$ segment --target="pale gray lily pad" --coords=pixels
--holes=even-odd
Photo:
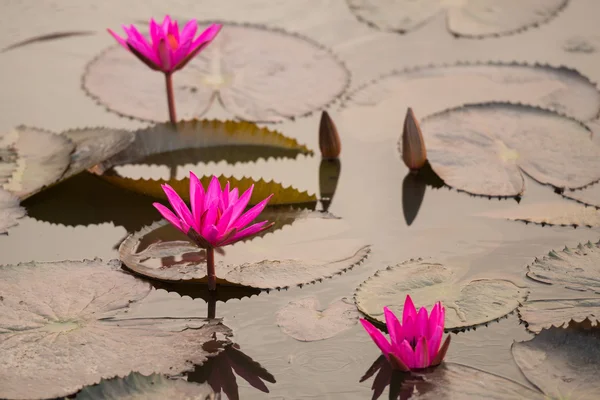
[[[417,391],[409,398],[423,400],[466,400],[470,399],[475,400],[483,399],[500,400],[545,400],[545,396],[540,393],[512,380],[474,368],[455,363],[443,363],[430,373],[421,375],[425,381],[415,383]]]
[[[313,296],[293,301],[289,303],[278,311],[276,315],[277,324],[284,333],[299,341],[313,341],[329,339],[349,329],[358,322],[360,315],[354,303],[346,298],[339,299],[330,304],[326,309],[321,310],[320,304],[317,298]]]
[[[91,261],[67,261],[0,266],[0,374],[2,381],[0,397],[16,399],[43,399],[69,395],[84,387],[115,376],[125,376],[134,370],[143,374],[160,373],[174,375],[193,369],[195,364],[202,364],[210,354],[202,346],[216,336],[231,335],[230,330],[216,321],[150,318],[128,318],[126,313],[131,306],[142,301],[153,291],[150,285],[122,271],[117,261],[106,263],[97,259]]]
[[[597,209],[600,209],[600,184],[596,184],[583,189],[572,191],[565,191],[561,194],[565,197],[570,199],[575,200],[583,204],[594,207]]]
[[[342,63],[329,51],[310,39],[278,29],[273,29],[256,25],[225,22],[222,30],[212,43],[173,77],[177,112],[180,119],[200,118],[218,102],[231,114],[240,119],[253,121],[276,122],[307,114],[324,107],[344,92],[349,82],[349,73]],[[109,109],[120,114],[144,120],[163,122],[168,119],[163,75],[141,65],[139,60],[120,46],[116,45],[106,50],[88,64],[83,79],[83,86],[87,93]],[[207,23],[201,23],[201,30]]]
[[[21,206],[18,198],[9,192],[8,192],[0,188],[0,234],[6,233],[8,229],[17,225],[18,224],[18,220],[26,215],[26,210]]]
[[[441,264],[419,258],[402,263],[377,272],[358,287],[355,294],[355,300],[359,310],[373,320],[385,323],[383,308],[387,306],[397,315],[402,315],[405,297],[409,294],[417,307],[426,307],[430,310],[436,302],[441,301],[446,310],[445,330],[460,330],[487,323],[505,316],[515,310],[527,297],[528,290],[518,287],[510,281],[498,279],[480,279],[469,281],[463,281],[450,269]]]
[[[597,330],[587,330],[552,328],[542,331],[532,339],[526,342],[515,342],[512,347],[512,353],[516,363],[528,380],[550,398],[555,399],[563,399],[594,400],[600,398],[600,386],[597,381],[600,374],[600,348],[599,344],[600,337]]]
[[[181,233],[180,240],[164,241],[156,241],[143,245],[146,237],[158,230],[170,226],[167,221],[161,220],[127,237],[120,245],[119,252],[122,262],[132,271],[143,276],[160,281],[170,281],[192,283],[207,283],[205,253],[193,244]],[[320,260],[300,259],[265,260],[237,265],[216,261],[215,267],[218,284],[238,285],[267,290],[284,288],[309,284],[344,272],[361,263],[369,254],[371,246],[362,246],[353,249],[344,258],[324,261]]]
[[[21,198],[25,198],[28,194],[36,192],[60,179],[70,165],[71,154],[75,149],[75,145],[66,137],[47,131],[30,127],[20,126],[0,136],[0,147],[9,147],[14,149],[17,155],[16,168],[9,180],[2,187]]]
[[[215,400],[215,395],[209,384],[199,384],[190,382],[180,379],[171,379],[162,375],[154,374],[147,376],[137,373],[133,373],[124,378],[116,378],[108,380],[103,380],[97,385],[87,387],[77,394],[74,400],[163,400],[167,399],[172,400]]]
[[[545,256],[536,259],[528,268],[527,276],[537,282],[555,286],[552,292],[552,298],[529,300],[519,309],[520,318],[528,324],[527,329],[533,332],[539,332],[545,328],[558,327],[566,325],[571,321],[579,322],[588,319],[593,326],[600,324],[600,243],[589,243],[579,245],[575,248],[566,248],[561,251],[551,251]],[[535,294],[534,287],[531,294]]]
[[[0,182],[4,182],[3,188],[18,196],[22,200],[38,192],[44,188],[68,178],[89,168],[121,151],[131,144],[134,137],[132,132],[122,130],[105,128],[88,128],[65,131],[59,134],[31,127],[19,126],[13,130],[0,136],[0,147],[4,148],[0,156]]]
[[[568,4],[568,0],[504,0],[500,2],[493,0],[475,0],[463,1],[429,0],[416,1],[406,0],[347,0],[350,10],[361,20],[380,29],[402,33],[414,30],[434,19],[440,13],[445,12],[448,31],[455,35],[476,38],[513,34],[546,22],[552,19]]]
[[[595,120],[600,112],[600,93],[595,83],[574,69],[537,64],[491,62],[487,63],[466,63],[426,66],[397,71],[387,74],[346,96],[345,103],[354,106],[384,106],[389,103],[389,108],[400,109],[411,107],[421,116],[464,104],[484,103],[494,101],[519,102],[555,111],[584,121]],[[405,96],[410,91],[410,97]]]
[[[573,202],[556,201],[552,202],[522,205],[518,205],[508,209],[488,211],[476,215],[479,216],[525,222],[546,225],[574,226],[600,227],[600,210]]]
[[[429,161],[433,170],[450,186],[472,194],[492,196],[519,196],[525,191],[523,173],[540,182],[562,189],[566,188],[573,189],[583,187],[600,179],[600,147],[591,140],[591,132],[588,127],[577,121],[550,111],[530,106],[505,103],[470,104],[426,117],[422,122],[421,127],[425,137]]]

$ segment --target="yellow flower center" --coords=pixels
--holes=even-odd
[[[167,37],[167,42],[171,48],[172,50],[176,50],[179,46],[179,44],[176,38],[172,34],[168,34]]]

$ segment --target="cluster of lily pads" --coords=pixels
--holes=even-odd
[[[363,242],[338,257],[325,260],[294,258],[230,264],[215,261],[215,252],[226,245],[263,235],[297,218],[336,218],[325,212],[314,213],[317,196],[271,181],[195,175],[179,180],[174,172],[166,182],[122,176],[117,169],[128,164],[163,164],[173,169],[187,159],[245,161],[268,157],[293,157],[313,151],[280,133],[248,122],[177,119],[176,104],[189,116],[190,94],[201,96],[209,108],[217,95],[231,113],[246,119],[273,121],[293,115],[283,112],[270,114],[267,107],[244,107],[232,82],[203,82],[219,88],[209,93],[190,84],[173,87],[172,74],[189,64],[215,38],[222,25],[212,25],[196,39],[197,22],[191,19],[180,32],[177,23],[168,17],[160,24],[150,21],[150,42],[133,26],[125,28],[127,39],[113,34],[119,43],[152,69],[166,76],[167,102],[157,102],[153,92],[144,99],[150,107],[132,107],[135,90],[111,91],[105,80],[136,71],[126,53],[116,47],[108,49],[88,66],[83,86],[93,96],[112,105],[121,114],[152,120],[168,113],[154,110],[155,104],[165,103],[171,121],[137,131],[91,128],[56,133],[22,126],[0,138],[0,231],[8,231],[25,213],[19,202],[86,169],[112,185],[169,201],[171,209],[158,202],[155,206],[165,219],[137,229],[119,245],[120,262],[99,260],[25,263],[0,267],[0,398],[44,398],[76,395],[79,399],[124,398],[142,393],[148,398],[208,398],[221,390],[231,397],[217,371],[245,371],[254,367],[254,375],[239,374],[266,392],[265,383],[276,379],[232,343],[232,331],[210,312],[207,319],[128,318],[129,311],[140,305],[157,286],[183,293],[191,287],[214,301],[210,292],[231,286],[263,291],[306,285],[337,275],[365,261],[371,248]],[[353,303],[346,299],[330,306],[322,315],[332,314],[334,328],[296,316],[317,311],[320,306],[310,298],[291,303],[276,315],[283,332],[301,341],[325,340],[355,325],[360,312],[366,316],[361,322],[382,352],[362,380],[377,374],[372,386],[376,399],[389,384],[390,395],[434,398],[491,393],[501,398],[590,397],[600,394],[593,389],[600,355],[597,327],[600,313],[600,242],[557,251],[535,260],[528,268],[527,276],[538,283],[554,286],[551,298],[537,295],[542,285],[522,287],[504,279],[463,279],[453,269],[432,260],[414,259],[381,270],[357,287]],[[429,169],[448,186],[471,194],[495,197],[523,197],[526,175],[581,204],[516,209],[500,217],[550,224],[599,226],[600,147],[592,142],[590,125],[600,111],[600,96],[589,80],[572,70],[543,66],[498,64],[433,67],[393,73],[345,97],[341,112],[371,102],[384,102],[404,84],[426,83],[438,74],[449,84],[459,75],[463,85],[478,87],[470,104],[433,113],[418,123],[411,109],[399,147],[416,180],[425,179]],[[442,334],[470,329],[504,317],[516,310],[535,338],[512,345],[513,359],[538,391],[501,377],[458,364],[441,363],[451,340]],[[320,143],[325,167],[339,174],[340,135],[327,113],[322,114]],[[525,100],[511,92],[510,77],[517,72],[536,88],[549,81],[562,83],[558,93],[532,92]],[[197,384],[172,377],[193,372],[205,362],[218,365]],[[298,116],[327,104],[326,95],[310,104],[282,104]],[[335,92],[344,91],[347,79],[342,72],[330,83]],[[481,90],[481,76],[502,77],[502,84],[488,80],[491,90]],[[563,0],[544,7],[549,19],[567,2]],[[323,203],[331,197],[336,185],[320,190]],[[519,27],[509,26],[498,32],[476,32],[475,36],[516,31]],[[143,85],[145,77],[125,79],[126,84]],[[365,13],[360,1],[348,1],[352,9]],[[462,380],[470,376],[461,387],[443,384]],[[228,146],[245,148],[230,156]],[[317,58],[315,62],[335,63],[335,59]],[[462,15],[451,12],[450,24]],[[584,358],[573,367],[572,357]],[[389,332],[389,343],[379,329]]]

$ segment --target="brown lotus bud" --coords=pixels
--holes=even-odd
[[[319,131],[319,140],[320,150],[323,158],[328,159],[334,159],[339,157],[341,150],[341,141],[335,125],[327,112],[323,110],[321,117]]]
[[[404,123],[402,138],[402,157],[404,162],[411,171],[415,171],[418,170],[424,166],[427,160],[427,154],[425,144],[419,124],[411,108],[408,108]]]

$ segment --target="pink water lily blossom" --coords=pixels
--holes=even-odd
[[[271,227],[274,224],[264,221],[248,225],[256,219],[266,206],[272,194],[244,213],[252,195],[254,184],[240,196],[237,188],[231,189],[228,181],[223,189],[217,177],[213,176],[211,181],[206,190],[195,174],[190,171],[190,179],[189,194],[191,210],[170,185],[164,183],[162,187],[173,210],[159,203],[153,204],[163,217],[178,229],[190,237],[198,246],[206,249],[209,289],[213,290],[217,280],[214,274],[214,249],[232,244],[240,240],[257,234]]]
[[[442,339],[444,331],[445,309],[440,302],[436,303],[429,314],[426,308],[422,307],[417,311],[411,298],[408,294],[404,304],[402,324],[389,308],[384,307],[384,311],[387,329],[390,337],[390,342],[385,337],[378,329],[365,319],[361,319],[361,323],[365,329],[390,363],[392,368],[406,371],[425,368],[439,365],[445,356],[450,343],[450,336],[447,336],[442,345]]]
[[[198,24],[194,18],[187,22],[181,31],[177,21],[166,15],[160,25],[154,19],[150,19],[149,26],[150,39],[145,38],[134,25],[122,26],[127,36],[126,38],[119,36],[112,29],[107,29],[117,42],[132,53],[146,65],[153,70],[161,71],[165,74],[168,105],[171,123],[176,123],[176,117],[172,78],[172,74],[183,67],[212,42],[219,32],[222,26],[221,24],[212,24],[195,38]]]

